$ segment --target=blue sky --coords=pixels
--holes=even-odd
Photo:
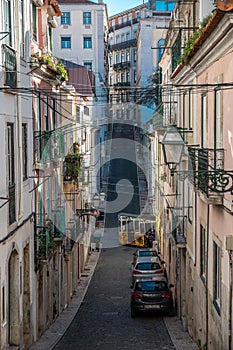
[[[143,2],[143,0],[104,0],[103,2],[107,4],[108,11],[108,15],[111,16],[123,11],[137,6],[142,4]],[[145,2],[147,2],[146,0]]]

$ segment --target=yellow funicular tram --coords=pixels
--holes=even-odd
[[[144,236],[147,231],[154,226],[155,226],[155,222],[152,217],[142,216],[134,216],[133,214],[125,213],[120,213],[118,216],[118,224],[119,236],[120,244],[123,245],[131,245],[135,246],[144,247],[145,243]]]

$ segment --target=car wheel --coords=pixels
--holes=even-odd
[[[131,307],[131,318],[135,318],[137,316],[137,312],[134,307]]]

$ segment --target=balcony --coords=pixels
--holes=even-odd
[[[176,68],[178,66],[181,55],[181,35],[182,31],[180,31],[175,41],[173,46],[172,47],[172,71],[173,73]]]
[[[177,247],[178,248],[185,248],[186,246],[186,219],[185,217],[181,218],[182,217],[175,215],[173,212],[172,215],[172,235],[174,240]]]
[[[130,20],[125,22],[124,22],[120,24],[117,24],[109,28],[109,33],[122,28],[133,25],[134,24],[138,23],[139,20],[136,18],[134,18],[134,20],[133,18],[131,22]]]
[[[61,158],[65,157],[64,156],[64,133],[59,131],[60,132],[54,131],[35,131],[34,135],[35,153],[35,163],[34,168],[41,169],[47,164],[52,161],[54,166],[59,166]]]
[[[3,45],[3,56],[5,72],[5,85],[10,87],[12,88],[16,88],[17,86],[17,72],[16,55],[16,51],[6,45]]]
[[[213,204],[218,204],[217,201],[219,197],[222,198],[224,193],[229,192],[233,193],[233,171],[224,170],[224,149],[216,149],[200,148],[192,146],[188,146],[189,164],[189,168],[188,172],[189,180],[192,182],[196,189],[204,193],[208,197],[214,200],[216,197],[216,202]],[[221,199],[218,203],[221,204]]]
[[[56,245],[55,241],[54,240],[54,229],[52,223],[50,225],[42,227],[38,226],[37,227],[37,235],[36,233],[37,241],[37,258],[40,260],[47,260],[52,253],[54,252]]]
[[[74,182],[74,184],[78,185],[79,181],[79,176],[82,168],[82,164],[83,156],[78,153],[74,154],[68,153],[65,157],[63,167],[63,181],[66,182]]]
[[[123,62],[117,63],[113,65],[113,69],[116,71],[122,70],[130,68],[130,62],[128,61]]]
[[[113,45],[109,45],[109,50],[111,51],[116,50],[120,50],[125,49],[131,47],[136,47],[137,45],[137,41],[136,39],[132,39],[130,40],[129,40],[119,43]]]
[[[117,87],[129,87],[130,86],[130,82],[119,82],[117,83],[116,83],[112,86]]]

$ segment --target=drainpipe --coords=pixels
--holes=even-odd
[[[208,271],[209,273],[208,269],[209,265],[208,263],[209,255],[208,251],[209,253],[209,203],[207,206],[207,237],[206,262],[206,350],[208,350],[208,337],[209,339],[208,332],[209,325],[208,312],[209,312],[208,307]]]
[[[232,349],[231,345],[232,341],[232,262],[232,255],[233,251],[231,250],[228,251],[229,255],[229,264],[230,268],[229,275],[229,332],[228,345],[228,349],[230,350]]]

